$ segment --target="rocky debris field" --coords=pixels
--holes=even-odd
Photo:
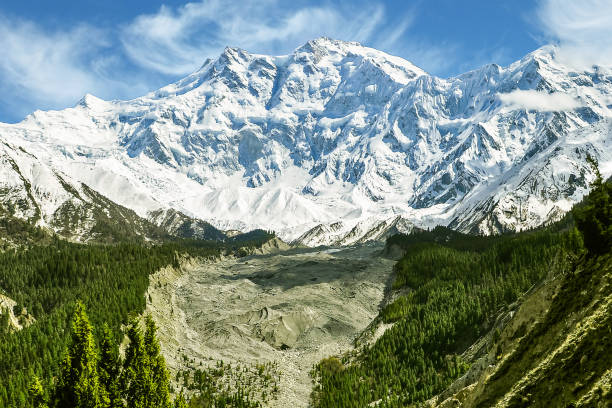
[[[167,361],[174,378],[177,372],[196,367],[212,367],[220,361],[231,364],[252,364],[273,363],[279,372],[278,394],[265,405],[272,407],[307,407],[312,386],[309,371],[321,358],[351,350],[354,340],[376,317],[392,272],[393,261],[379,256],[382,247],[377,245],[350,248],[310,249],[292,250],[274,254],[185,263],[180,271],[165,268],[152,277],[147,297],[148,301],[147,312],[151,313],[160,327],[160,338]]]

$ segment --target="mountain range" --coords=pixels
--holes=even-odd
[[[589,155],[596,159],[605,178],[612,174],[612,68],[595,66],[585,71],[560,63],[555,46],[546,46],[505,67],[493,64],[450,78],[434,77],[406,60],[354,43],[319,37],[285,56],[258,55],[231,47],[187,77],[144,96],[128,101],[105,101],[87,94],[74,107],[58,111],[36,111],[17,124],[0,124],[0,212],[84,242],[113,228],[147,238],[165,234],[217,239],[229,236],[223,231],[273,230],[284,240],[312,246],[363,242],[420,227],[445,225],[463,232],[492,234],[531,228],[557,220],[587,193],[594,176],[585,158]]]

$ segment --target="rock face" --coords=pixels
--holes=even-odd
[[[206,240],[223,241],[229,237],[226,234],[204,221],[193,217],[189,217],[182,213],[171,208],[166,209],[161,209],[153,211],[149,214],[149,220],[172,235],[187,238]]]
[[[106,102],[87,94],[74,108],[48,112],[37,111],[16,125],[0,125],[0,140],[26,152],[38,166],[82,184],[145,218],[169,208],[208,222],[220,230],[261,228],[274,230],[286,241],[328,230],[308,244],[315,245],[341,239],[366,222],[370,226],[400,216],[419,226],[443,224],[465,231],[491,233],[528,228],[557,219],[585,194],[592,176],[584,159],[588,153],[600,161],[605,177],[612,173],[612,70],[601,66],[582,72],[559,64],[553,47],[544,47],[505,68],[492,64],[450,79],[434,77],[402,59],[353,43],[320,38],[301,46],[290,55],[278,57],[251,54],[243,50],[228,47],[217,60],[208,60],[199,70],[181,80],[135,100]],[[38,188],[53,205],[40,207],[42,221],[52,225],[53,211],[68,200],[60,187],[50,189],[33,174],[21,171],[35,193]],[[10,193],[28,200],[26,186]],[[1,172],[12,166],[3,160]]]
[[[341,221],[326,225],[320,224],[307,231],[294,241],[295,244],[315,247],[320,245],[343,246],[361,244],[374,241],[382,242],[389,236],[399,233],[409,234],[414,227],[413,223],[401,216],[397,216],[382,220],[376,217],[365,219],[360,221],[347,231],[346,224]],[[350,223],[349,226],[354,224]]]
[[[4,295],[0,294],[0,321],[4,322],[5,327],[0,327],[0,330],[19,331],[35,322],[35,318],[27,312],[27,309],[22,307],[17,308],[17,303],[12,299]]]
[[[4,142],[0,135],[0,219],[7,223],[16,220],[24,220],[30,225],[40,226],[58,233],[66,238],[83,242],[96,241],[114,241],[118,239],[131,239],[135,237],[158,238],[167,233],[133,211],[116,203],[79,181],[78,175],[69,175],[44,162],[21,147]],[[16,231],[5,226],[0,231],[0,243],[5,238],[9,241],[16,236]]]

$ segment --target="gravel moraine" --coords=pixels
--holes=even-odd
[[[269,407],[308,407],[312,383],[309,373],[314,364],[324,357],[342,353],[352,348],[353,341],[370,323],[376,316],[390,278],[394,261],[380,257],[381,246],[366,245],[352,248],[310,249],[292,250],[274,254],[222,259],[215,261],[185,263],[179,271],[166,268],[153,275],[147,297],[147,312],[151,313],[160,327],[159,333],[164,353],[173,378],[177,370],[184,367],[184,356],[195,360],[195,365],[208,365],[220,360],[230,363],[277,362],[281,372],[278,398],[270,403]]]

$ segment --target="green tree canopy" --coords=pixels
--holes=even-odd
[[[46,402],[44,390],[39,378],[35,375],[34,377],[28,391],[29,391],[29,397],[33,404],[34,408],[49,408]]]
[[[584,245],[589,253],[597,255],[608,252],[612,246],[612,185],[603,181],[602,176],[594,159],[589,156],[588,160],[597,176],[592,184],[592,190],[585,202],[574,210],[574,214],[577,226],[583,236]]]
[[[101,408],[108,406],[108,400],[103,389],[100,385],[97,367],[98,363],[98,357],[96,345],[91,325],[82,302],[77,301],[72,326],[71,343],[62,363],[56,398],[57,405],[61,406],[79,408]]]
[[[118,408],[123,406],[119,381],[119,374],[120,362],[118,354],[118,349],[113,339],[112,333],[106,322],[103,326],[100,344],[100,358],[98,370],[101,384],[106,390],[109,400],[109,408]]]
[[[151,394],[152,400],[152,406],[162,408],[171,408],[169,385],[169,376],[163,356],[161,354],[160,346],[156,336],[157,328],[151,316],[147,315],[145,319],[146,329],[144,339],[145,347],[149,362],[152,386]]]

